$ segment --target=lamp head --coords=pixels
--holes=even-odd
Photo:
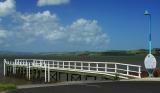
[[[149,15],[151,14],[147,11],[149,10],[145,10],[144,15]]]

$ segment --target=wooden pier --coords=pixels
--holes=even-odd
[[[69,73],[70,75],[70,80],[81,80],[81,75],[85,75],[85,77],[86,81],[88,77],[93,77],[96,81],[96,76],[111,77],[117,77],[123,79],[137,78],[141,78],[141,66],[138,65],[126,64],[114,62],[96,62],[78,61],[66,61],[50,60],[32,59],[16,59],[13,61],[8,60],[4,59],[4,76],[8,75],[13,76],[18,76],[26,78],[29,80],[34,79],[38,80],[39,79],[44,77],[44,82],[51,82],[52,80],[57,81],[61,79],[61,75],[64,74],[66,75],[66,79],[68,82],[69,78]]]

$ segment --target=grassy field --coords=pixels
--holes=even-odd
[[[3,91],[16,89],[16,85],[14,84],[9,83],[7,84],[0,84],[0,92]]]

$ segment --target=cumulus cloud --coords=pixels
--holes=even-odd
[[[0,47],[11,47],[15,49],[19,49],[31,51],[38,51],[38,49],[43,51],[44,49],[52,51],[66,51],[97,50],[106,50],[109,42],[109,39],[106,33],[103,32],[101,27],[99,25],[97,20],[89,20],[82,18],[80,18],[69,24],[65,26],[61,22],[59,18],[56,14],[52,13],[49,11],[40,12],[36,13],[27,13],[23,14],[15,10],[15,1],[13,0],[7,0],[5,1],[0,3]],[[56,5],[69,3],[70,0],[39,0],[38,2],[38,6],[51,5]],[[10,14],[14,12],[14,16]]]
[[[6,38],[7,36],[7,32],[3,30],[0,30],[0,38]]]
[[[63,26],[56,14],[50,13],[50,11],[43,11],[45,12],[41,12],[29,14],[25,14],[17,13],[13,16],[10,16],[10,23],[13,24],[8,27],[3,26],[1,26],[5,28],[2,28],[7,30],[8,31],[2,30],[0,30],[0,39],[3,38],[2,40],[4,40],[8,43],[12,45],[12,47],[20,47],[18,46],[24,47],[28,47],[28,44],[32,46],[33,44],[35,47],[39,47],[39,44],[43,44],[43,46],[40,46],[49,49],[53,51],[72,51],[91,50],[102,50],[107,49],[107,44],[108,46],[109,39],[106,33],[103,32],[101,27],[98,25],[98,21],[96,20],[89,20],[82,18],[78,19],[71,24],[66,26]],[[11,35],[10,36],[6,35],[10,32],[13,32],[9,34]],[[2,24],[5,25],[5,24],[6,23]],[[10,38],[5,38],[8,37]]]
[[[69,41],[71,42],[75,42],[80,41],[78,42],[83,42],[90,45],[97,45],[99,43],[100,45],[100,42],[103,42],[104,44],[108,42],[108,39],[106,34],[101,31],[101,27],[99,26],[97,21],[95,20],[87,20],[82,18],[80,19],[79,19],[70,26],[68,31],[70,31],[68,32],[73,34],[70,34]]]
[[[10,33],[4,30],[1,30],[0,28],[0,44],[3,44],[5,46],[6,45],[5,41],[8,37]]]
[[[15,1],[13,0],[7,0],[3,2],[0,2],[0,15],[1,17],[4,16],[8,15],[14,12],[15,12]]]
[[[52,5],[57,5],[66,4],[70,2],[70,0],[38,0],[37,6],[38,5],[39,6]]]

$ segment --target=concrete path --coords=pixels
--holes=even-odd
[[[21,89],[32,88],[47,87],[57,86],[68,85],[86,85],[87,84],[98,83],[96,84],[101,83],[114,82],[116,81],[109,80],[107,81],[72,81],[64,82],[49,84],[35,84],[25,85],[21,85],[17,86],[17,89]],[[125,80],[127,79],[123,80],[120,80],[121,82],[126,81],[130,82],[129,81],[131,82],[132,81],[138,81],[142,82],[145,81],[149,82],[154,81],[159,81],[160,83],[160,78],[143,78],[141,79],[131,79]]]
[[[156,77],[150,78],[149,77],[147,78],[135,79],[122,80],[119,81],[160,81],[160,78],[154,78]]]
[[[51,86],[47,86],[32,88],[23,88],[8,92],[9,93],[160,93],[159,91],[160,87],[160,81],[136,81],[138,82],[132,81],[117,81],[113,82],[107,82],[85,83],[77,83],[65,85],[64,83],[64,85],[52,86],[52,83]]]
[[[114,82],[112,81],[71,81],[69,82],[64,82],[49,84],[35,84],[25,85],[21,85],[17,86],[17,89],[23,89],[34,88],[47,87],[57,86],[70,85],[84,85],[93,83],[97,83],[110,82]]]

